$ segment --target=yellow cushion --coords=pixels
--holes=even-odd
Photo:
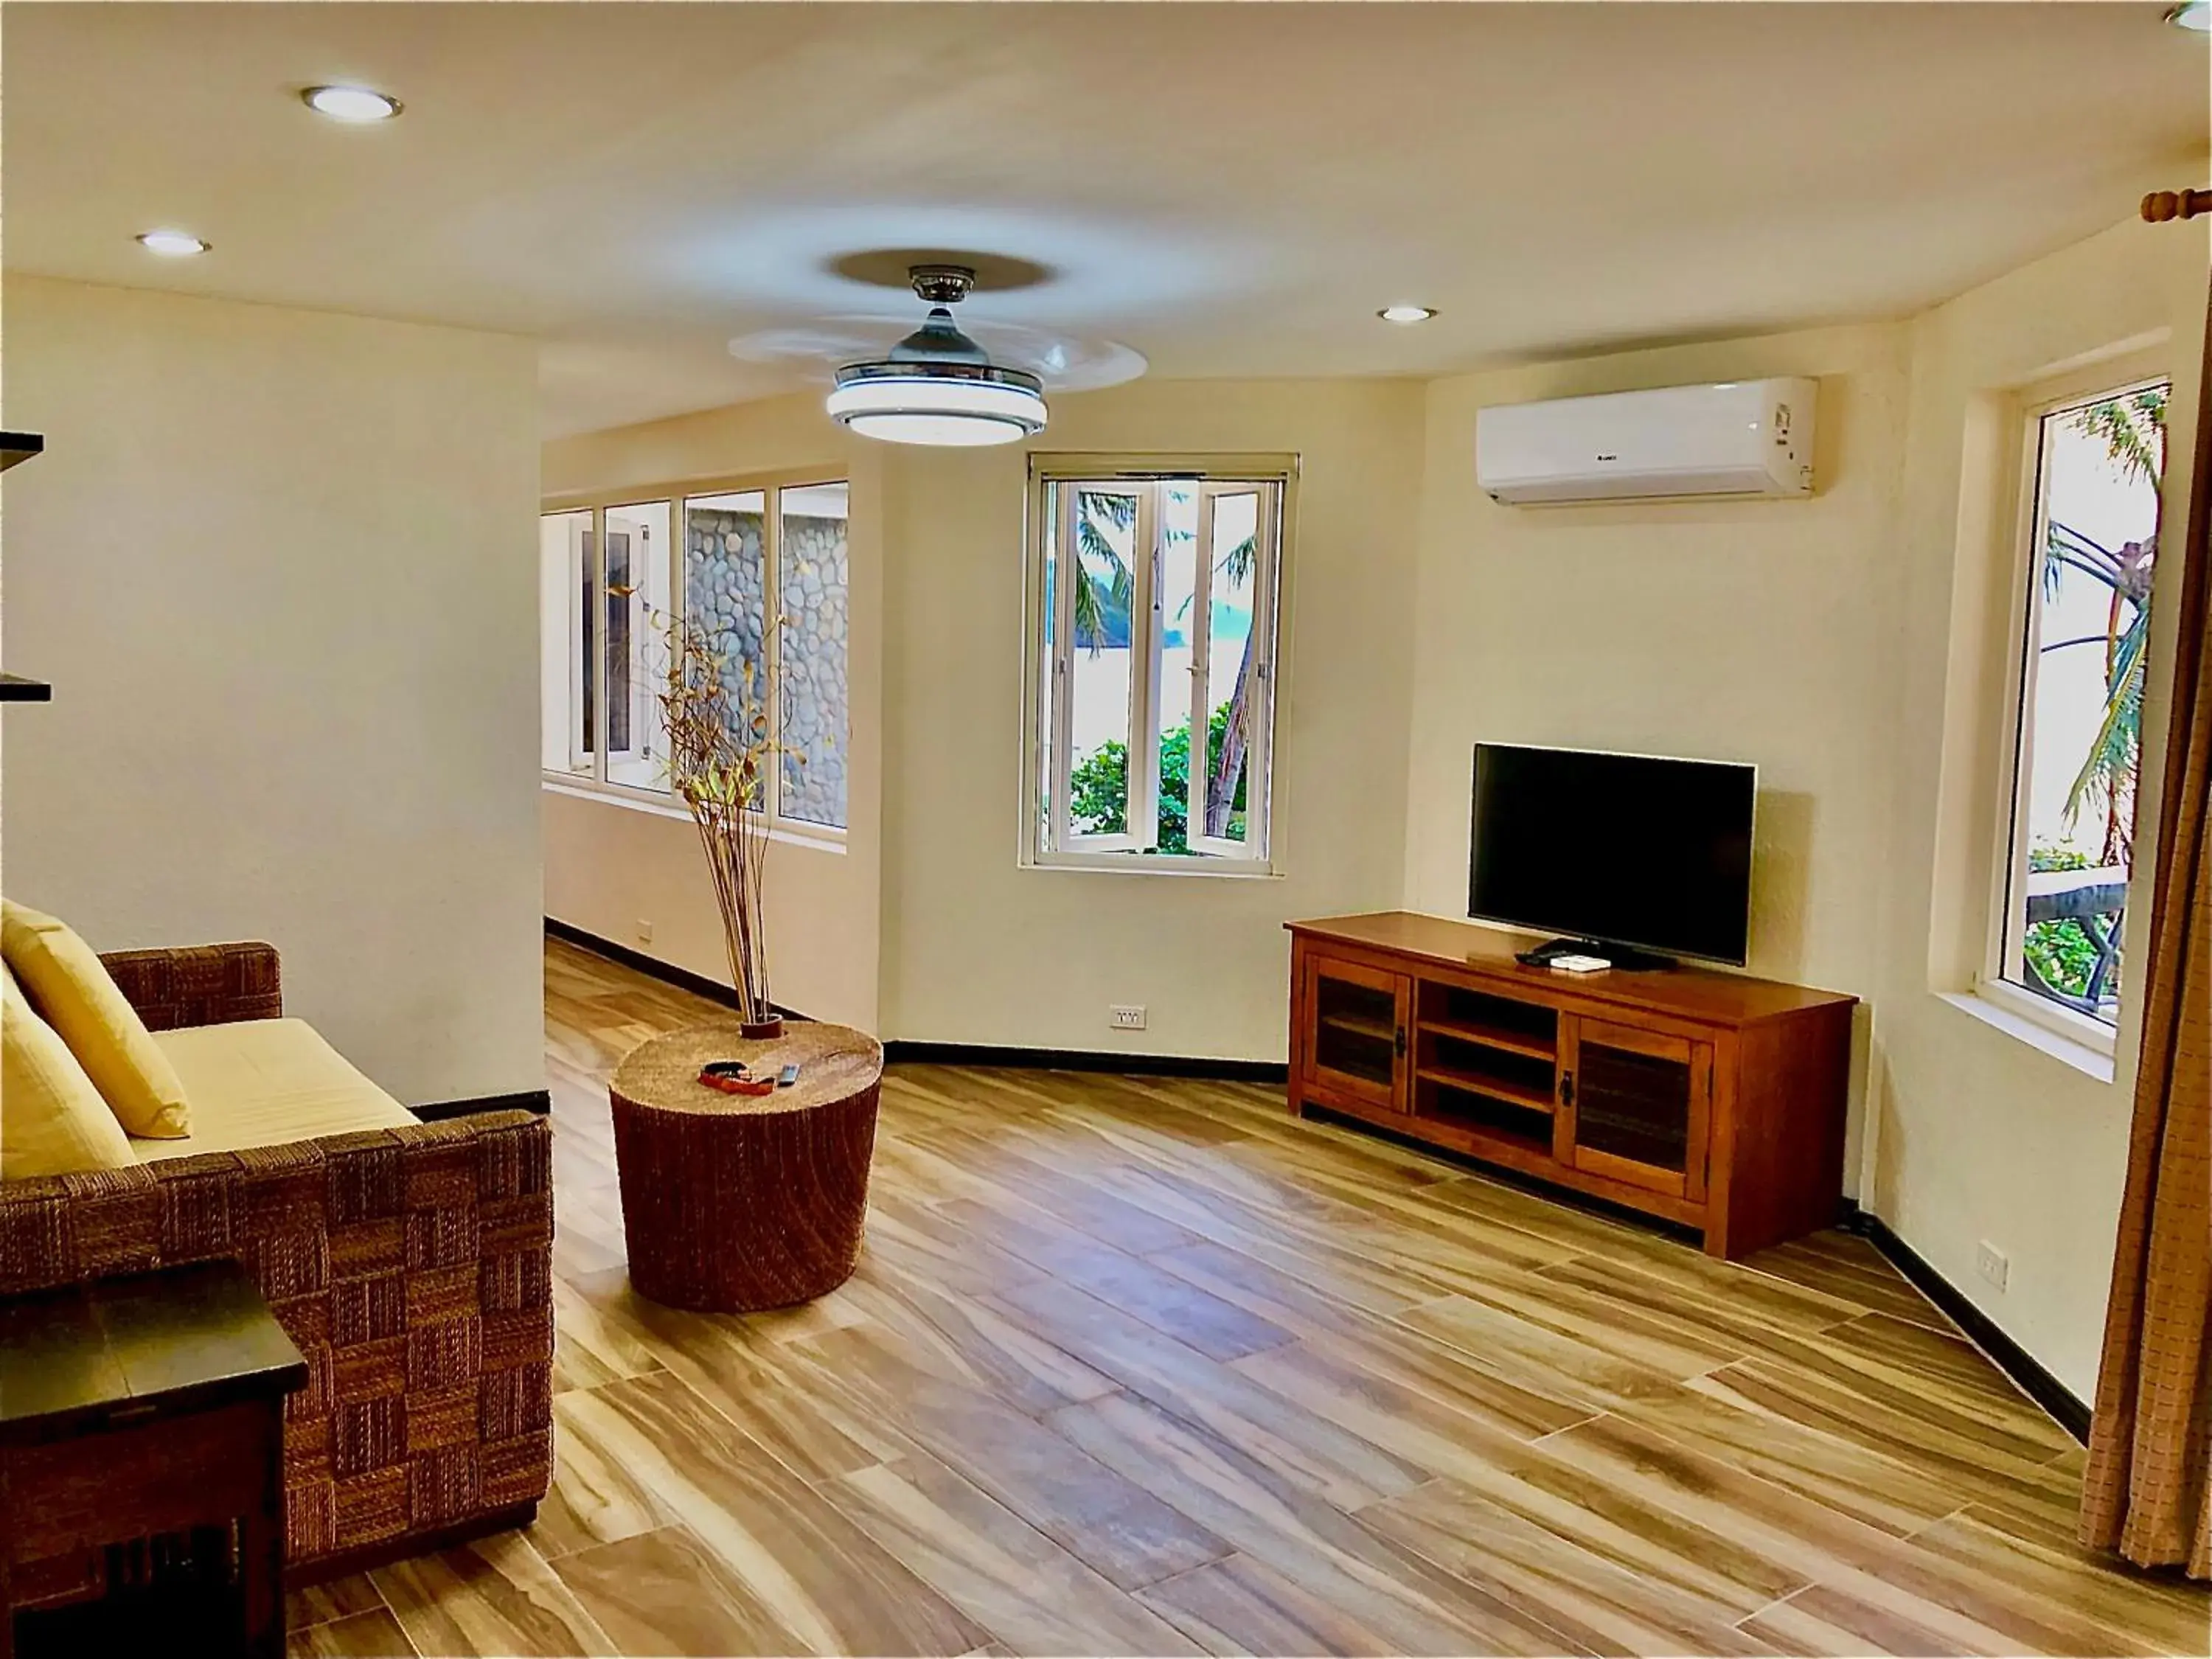
[[[191,1135],[184,1139],[133,1139],[131,1148],[140,1162],[283,1144],[349,1132],[411,1126],[418,1120],[345,1060],[303,1019],[283,1018],[229,1023],[154,1033],[152,1039],[182,1080],[193,1104]]]
[[[138,1137],[179,1138],[191,1132],[186,1090],[137,1015],[84,939],[57,919],[10,902],[0,902],[0,953],[47,1024],[63,1038],[127,1133]]]
[[[0,975],[0,1180],[131,1167],[137,1159],[115,1117],[63,1040],[33,1010],[12,975]]]

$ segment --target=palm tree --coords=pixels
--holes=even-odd
[[[1108,528],[1126,537],[1132,531],[1136,517],[1136,501],[1133,495],[1086,491],[1079,495],[1076,526],[1079,556],[1071,562],[1076,583],[1073,596],[1074,644],[1087,644],[1094,655],[1103,648],[1109,611],[1116,608],[1126,617],[1133,600],[1133,579],[1130,567],[1115,547]],[[1092,562],[1104,567],[1109,574],[1103,583],[1088,568]]]
[[[2141,719],[2152,582],[2157,548],[2157,532],[2112,550],[2055,519],[2049,523],[2042,573],[2045,592],[2052,596],[2068,569],[2087,574],[2110,590],[2105,645],[2106,693],[2100,726],[2069,790],[2065,809],[2069,822],[2093,799],[2102,803],[2106,817],[2103,862],[2125,862],[2131,855],[2133,787],[2139,763]],[[2167,388],[2159,385],[2076,410],[2069,418],[2075,430],[2103,440],[2109,457],[2126,476],[2158,490],[2162,481]],[[2094,636],[2045,645],[2045,653],[2095,641]]]
[[[1252,678],[1253,653],[1261,621],[1255,611],[1248,626],[1220,751],[1208,769],[1204,811],[1204,833],[1212,837],[1226,834],[1247,749],[1248,696]],[[1233,547],[1226,556],[1223,567],[1232,586],[1242,586],[1249,580],[1256,552],[1256,531]],[[1202,757],[1207,736],[1194,730],[1193,741]]]

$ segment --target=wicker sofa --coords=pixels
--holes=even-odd
[[[550,1125],[530,1112],[507,1112],[163,1160],[126,1170],[0,1182],[0,1295],[213,1257],[244,1262],[309,1364],[310,1382],[288,1402],[285,1431],[286,1559],[296,1583],[528,1520],[550,1482],[551,1212]],[[282,1016],[278,953],[266,944],[233,945],[107,954],[101,960],[151,1029],[161,1030]]]

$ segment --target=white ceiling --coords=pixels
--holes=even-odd
[[[1130,345],[1166,376],[1426,374],[1514,358],[1913,310],[2128,215],[2142,189],[2200,183],[2207,137],[2206,44],[2161,22],[2160,3],[1897,4],[9,4],[0,17],[0,177],[10,270],[523,332],[542,337],[545,428],[573,432],[765,394],[805,382],[805,366],[733,360],[729,337],[913,304],[829,271],[841,255],[880,246],[969,247],[1043,263],[1051,281],[970,301],[973,317]],[[307,113],[295,89],[321,81],[364,82],[407,100],[397,123],[346,129]],[[203,260],[159,262],[131,240],[153,225],[186,227],[215,244]],[[1371,313],[1401,299],[1441,308],[1429,325],[1395,329]]]

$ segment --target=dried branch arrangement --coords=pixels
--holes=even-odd
[[[667,641],[668,670],[658,698],[665,721],[671,787],[686,805],[698,830],[716,893],[732,979],[747,1036],[775,1036],[781,1024],[770,996],[769,951],[763,911],[763,878],[768,838],[763,807],[773,758],[782,748],[774,738],[763,680],[755,664],[744,663],[732,686],[726,665],[705,631],[685,617],[655,616]],[[769,654],[778,619],[770,619],[763,643],[763,659]]]

